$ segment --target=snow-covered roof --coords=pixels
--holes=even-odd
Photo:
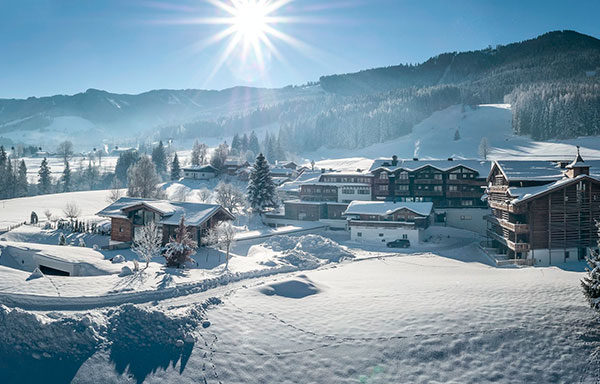
[[[313,182],[317,181],[322,174],[319,172],[312,172],[306,171],[302,173],[293,181],[289,181],[283,184],[277,188],[281,191],[292,192],[298,192],[302,184],[306,182]]]
[[[345,171],[341,172],[329,172],[321,173],[322,176],[348,176],[353,177],[351,176],[366,177],[373,177],[373,175],[367,171],[361,172],[356,171],[352,172]]]
[[[565,161],[528,160],[499,160],[495,162],[508,181],[550,181],[561,180],[564,176],[565,169],[560,167],[560,163],[565,163]],[[590,166],[590,174],[600,176],[600,160],[585,161],[585,166]],[[578,164],[577,160],[570,164]]]
[[[507,192],[514,198],[511,202],[511,204],[518,204],[535,197],[537,197],[543,194],[579,181],[583,179],[588,178],[600,182],[600,178],[586,175],[580,175],[573,178],[564,178],[555,182],[539,186],[527,187],[510,187]]]
[[[273,174],[288,174],[290,175],[294,173],[295,171],[291,169],[287,168],[279,167],[273,167],[271,168],[270,169],[270,173]]]
[[[472,159],[434,160],[424,160],[402,159],[398,159],[396,165],[392,165],[392,160],[388,158],[381,158],[373,161],[370,170],[371,172],[377,169],[384,169],[391,172],[401,169],[412,172],[427,166],[430,166],[441,171],[448,171],[460,166],[470,169],[479,173],[480,176],[487,176],[490,170],[491,162]]]
[[[194,166],[184,167],[183,170],[185,171],[204,172],[217,173],[218,171],[216,168],[211,165],[204,165],[200,166]]]
[[[320,205],[324,204],[333,205],[341,205],[345,206],[349,203],[345,203],[333,201],[309,201],[297,199],[290,199],[292,200],[288,200],[284,201],[284,205],[286,203],[300,204],[307,205]]]
[[[423,216],[428,216],[432,213],[433,206],[433,202],[400,202],[370,201],[352,201],[349,205],[343,215],[359,214],[372,215],[378,215],[380,216],[393,214],[395,212],[402,209],[406,209]]]
[[[118,218],[126,218],[127,214],[124,211],[139,205],[147,207],[158,212],[161,216],[160,224],[177,225],[184,214],[185,216],[185,223],[189,226],[198,226],[220,211],[232,219],[235,217],[220,205],[216,204],[206,204],[186,202],[172,202],[164,200],[147,199],[127,197],[123,197],[96,214],[99,216]]]
[[[341,187],[348,186],[367,187],[371,187],[371,184],[367,183],[363,183],[343,182],[322,182],[318,181],[312,182],[313,181],[309,182],[305,182],[300,185],[313,186],[330,186]]]

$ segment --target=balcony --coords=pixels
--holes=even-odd
[[[528,224],[516,223],[509,222],[508,220],[500,219],[492,215],[486,215],[484,218],[490,222],[496,224],[517,234],[529,233],[529,228]]]
[[[414,190],[413,195],[416,197],[435,196],[443,196],[443,191],[425,190],[421,189],[421,190],[416,189],[418,190]]]
[[[434,184],[441,185],[443,184],[443,180],[442,179],[428,178],[415,178],[414,180],[414,184],[428,184],[426,185]]]
[[[516,252],[526,252],[530,250],[530,246],[529,243],[520,243],[522,242],[516,243],[512,241],[511,241],[489,229],[487,231],[488,235],[501,243],[505,245],[510,249]]]
[[[501,202],[493,200],[488,200],[489,206],[492,208],[517,214],[524,213],[525,209],[525,207],[517,206],[503,202]]]
[[[493,185],[488,187],[488,193],[496,193],[505,194],[508,188],[508,186],[506,185]]]
[[[447,192],[446,193],[446,197],[451,198],[479,198],[483,195],[483,191],[449,191]]]

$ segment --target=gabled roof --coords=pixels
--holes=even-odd
[[[422,216],[428,216],[432,213],[433,206],[433,202],[396,202],[398,203],[381,201],[352,201],[348,206],[346,210],[343,214],[346,215],[356,214],[375,215],[383,216],[386,215],[390,215],[399,210],[406,209]]]
[[[463,160],[459,159],[449,160],[424,160],[398,159],[396,165],[392,165],[392,160],[388,158],[381,158],[373,161],[370,170],[372,172],[376,170],[381,169],[391,172],[394,172],[398,170],[404,170],[412,172],[429,166],[443,172],[450,171],[461,166],[476,172],[483,177],[488,175],[491,165],[491,161],[483,161],[472,159],[467,159]]]
[[[208,165],[184,167],[183,170],[186,171],[202,172],[209,173],[218,173],[218,169],[213,166],[209,164]]]
[[[560,180],[564,177],[564,173],[565,169],[560,167],[560,163],[567,163],[564,161],[530,160],[498,160],[493,162],[495,164],[508,181],[545,181],[550,182]],[[584,166],[590,166],[590,175],[600,176],[600,160],[588,160]],[[579,164],[576,159],[572,164]]]
[[[127,218],[127,211],[139,207],[145,207],[160,214],[161,217],[160,224],[173,225],[177,225],[184,214],[185,216],[185,224],[189,226],[197,226],[202,224],[216,214],[221,213],[230,219],[234,219],[233,215],[219,204],[207,204],[184,202],[174,202],[163,200],[150,199],[127,197],[122,197],[96,214],[100,216],[114,218]]]
[[[597,177],[589,176],[584,174],[571,178],[564,178],[555,182],[539,186],[529,187],[512,187],[508,189],[509,196],[515,198],[509,202],[512,204],[519,204],[531,199],[534,198],[540,197],[546,194],[578,182],[585,179],[590,179],[596,182],[600,183],[600,179]]]

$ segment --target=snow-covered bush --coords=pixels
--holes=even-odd
[[[314,234],[309,234],[302,236],[275,236],[266,241],[264,245],[276,251],[282,252],[301,251],[314,257],[315,258],[338,262],[344,259],[353,258],[353,254],[344,247],[332,240],[322,236]]]
[[[62,246],[66,245],[66,238],[64,234],[62,233],[60,233],[58,241],[58,245],[64,245]]]
[[[128,266],[123,266],[120,273],[119,274],[120,277],[128,276],[133,274],[133,270]]]
[[[166,245],[166,249],[164,255],[166,262],[167,267],[182,267],[186,262],[190,262],[191,260],[190,256],[196,252],[197,245],[188,233],[184,223],[185,218],[182,216],[178,227],[175,233],[176,234],[175,238],[171,238],[169,243]]]
[[[79,243],[77,244],[81,247],[86,247],[86,244],[84,239],[83,238],[79,238]]]
[[[586,269],[586,276],[583,277],[581,281],[583,292],[590,306],[597,311],[600,311],[600,251],[591,251],[589,256],[585,257],[588,265]],[[600,235],[600,222],[596,221],[596,225]],[[600,239],[598,244],[600,248]]]
[[[117,254],[119,255],[114,256],[111,260],[112,263],[114,264],[121,263],[125,262],[125,259],[123,255]]]

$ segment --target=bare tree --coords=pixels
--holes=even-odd
[[[245,195],[240,189],[229,183],[220,182],[215,189],[216,195],[216,202],[224,207],[233,213],[241,210],[246,204]]]
[[[122,197],[124,196],[124,190],[119,187],[121,187],[119,181],[117,177],[114,177],[112,182],[111,184],[111,188],[109,194],[106,199],[107,202],[112,203],[113,203],[118,200]]]
[[[149,262],[155,257],[160,256],[162,241],[162,237],[158,228],[154,222],[150,222],[143,227],[136,235],[135,241],[132,250],[139,256],[141,260],[146,262],[146,269],[149,265]]]
[[[211,198],[211,193],[208,189],[204,188],[197,192],[198,198],[199,198],[201,202],[208,203],[210,202]]]
[[[485,160],[487,160],[490,151],[490,147],[488,139],[486,137],[482,137],[482,138],[479,145],[479,149],[478,149],[480,157]]]
[[[46,217],[47,221],[51,221],[52,216],[52,212],[48,209],[47,208],[44,212],[44,214]]]
[[[194,143],[191,155],[191,161],[192,165],[196,166],[199,165],[203,165],[206,161],[207,154],[208,150],[208,148],[206,144],[200,143],[197,139]]]
[[[73,145],[71,141],[66,140],[66,141],[61,142],[57,147],[57,153],[66,163],[73,155]]]
[[[148,156],[142,156],[142,158],[135,164],[130,167],[127,173],[128,175],[128,189],[127,194],[132,197],[155,198],[161,198],[164,194],[159,185],[160,179],[157,173],[155,165]]]
[[[187,201],[188,194],[188,190],[186,187],[182,186],[176,190],[170,198],[176,201],[185,202]]]
[[[68,218],[70,219],[74,219],[78,217],[81,213],[81,210],[77,204],[73,202],[68,202],[63,210],[64,215]]]
[[[208,244],[215,246],[226,251],[226,262],[225,269],[228,269],[228,264],[230,256],[230,250],[233,245],[235,245],[235,237],[236,231],[234,226],[229,221],[225,221],[220,223],[209,231],[207,236],[207,240]]]

